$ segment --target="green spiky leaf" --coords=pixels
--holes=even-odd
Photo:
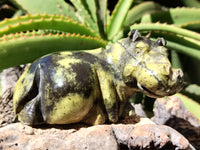
[[[79,20],[75,12],[73,7],[72,7],[63,0],[40,0],[42,1],[34,0],[30,1],[24,0],[12,0],[18,7],[24,10],[28,13],[32,14],[36,14],[38,13],[43,14],[45,13],[54,15],[56,14],[65,15],[70,17],[77,21]]]
[[[171,8],[167,11],[159,11],[151,14],[144,17],[143,17],[142,21],[143,23],[147,23],[151,22],[153,23],[158,22],[163,23],[174,24],[175,26],[179,26],[183,24],[185,24],[189,22],[199,21],[200,19],[200,9],[194,8]]]
[[[13,66],[28,63],[33,61],[37,58],[42,56],[46,54],[58,51],[70,50],[87,50],[102,47],[103,47],[107,44],[103,41],[97,38],[82,36],[78,34],[55,34],[57,35],[52,34],[46,35],[41,31],[36,31],[38,32],[30,32],[17,34],[13,35],[3,36],[0,40],[0,70]]]
[[[134,23],[144,15],[146,14],[150,14],[154,12],[159,11],[161,10],[161,6],[158,4],[154,2],[144,2],[136,6],[129,10],[125,21],[124,26],[127,27],[133,24]]]
[[[99,27],[99,31],[101,35],[105,40],[106,36],[106,32],[107,18],[106,18],[108,14],[107,13],[107,0],[95,0],[96,2],[96,10],[97,8],[96,12],[97,18],[98,19],[97,22]]]
[[[70,18],[58,15],[46,15],[48,14],[41,15],[39,14],[35,15],[31,15],[27,14],[29,15],[8,19],[3,20],[5,21],[0,22],[0,36],[4,35],[5,34],[15,33],[17,32],[33,30],[45,29],[49,30],[49,29],[58,31],[59,32],[71,33],[84,34],[88,36],[91,35],[89,36],[99,37],[90,29],[89,29],[82,24],[79,24],[76,20],[76,22],[71,19]]]
[[[198,21],[190,22],[180,25],[180,27],[187,29],[196,31],[200,31],[200,20]]]
[[[161,31],[168,32],[172,33],[177,34],[188,37],[193,39],[200,40],[200,34],[192,31],[180,28],[173,25],[162,24],[158,23],[149,23],[147,24],[143,23],[141,24],[135,24],[131,26],[131,29],[137,29],[141,31]]]
[[[182,93],[187,95],[191,98],[192,98],[199,103],[200,103],[200,86],[196,84],[191,84],[184,88],[183,92],[182,90]]]
[[[185,6],[192,7],[200,8],[200,2],[197,0],[183,0],[183,3]]]
[[[178,93],[179,94],[174,95],[180,98],[184,104],[187,109],[198,118],[198,119],[200,123],[200,114],[199,116],[200,112],[200,104],[191,99],[186,96],[182,94]]]
[[[134,0],[119,0],[111,16],[110,21],[107,27],[107,32],[108,38],[110,41],[113,37],[115,35],[121,30],[125,19],[129,9],[130,8],[133,1]]]
[[[85,0],[85,2],[88,8],[89,13],[90,13],[92,18],[94,22],[97,22],[96,9],[97,11],[95,0]]]
[[[81,17],[82,21],[84,24],[92,29],[97,33],[98,33],[98,29],[97,25],[93,19],[92,18],[91,13],[90,15],[89,10],[85,2],[85,0],[70,0],[78,11]]]

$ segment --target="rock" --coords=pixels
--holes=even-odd
[[[9,69],[4,69],[0,74],[0,127],[3,126],[4,126],[13,122],[15,118],[13,110],[13,103],[12,99],[14,91],[14,87],[18,79],[26,67],[27,66],[22,65],[21,66],[8,68]]]
[[[167,125],[171,127],[179,132],[186,137],[189,141],[196,149],[200,149],[200,125],[197,118],[191,113],[187,110],[182,102],[179,98],[175,96],[172,96],[167,98],[167,100],[164,98],[160,98],[156,100],[155,105],[154,114],[155,114],[152,120],[158,124],[162,124]]]
[[[152,148],[161,149],[175,149],[178,144],[179,149],[186,149],[186,148],[188,145],[187,141],[186,143],[182,136],[180,136],[178,132],[176,134],[175,131],[173,129],[166,126],[162,126],[152,125],[148,124],[150,125],[144,125],[138,126],[130,133],[131,137],[129,138],[128,147],[132,149]]]
[[[110,150],[127,149],[159,149],[161,148],[166,149],[166,148],[171,150],[176,149],[190,150],[193,148],[186,139],[181,134],[169,127],[162,125],[157,125],[153,123],[147,119],[143,119],[140,123],[133,125],[116,124],[106,125],[98,125],[94,126],[77,128],[72,128],[77,126],[75,125],[69,125],[70,128],[66,128],[66,125],[62,127],[60,126],[51,128],[45,127],[32,128],[32,127],[19,123],[14,123],[1,128],[0,129],[0,150],[20,150],[22,149],[33,150],[39,149],[44,150],[53,150],[57,149],[62,150],[69,150],[73,149],[74,150],[87,149],[91,150],[100,149]]]
[[[117,150],[118,148],[118,144],[116,140],[112,130],[112,126],[103,126],[100,125],[96,126],[87,128],[83,128],[73,134],[70,135],[66,140],[66,144],[69,150],[73,149],[76,150],[83,149],[87,149],[96,150],[100,148],[101,149]]]
[[[169,96],[167,100],[164,98],[158,98],[155,103],[154,115],[156,115],[151,119],[158,124],[165,124],[166,120],[167,121],[174,116],[179,117],[177,118],[181,118],[185,120],[186,120],[191,123],[191,125],[195,126],[196,127],[200,127],[200,125],[197,118],[188,111],[185,107],[182,101],[178,97],[174,96]]]
[[[0,96],[2,92],[3,93],[8,89],[14,87],[16,83],[23,71],[24,71],[25,67],[23,64],[22,66],[7,68],[9,69],[4,69],[0,74],[0,88],[1,86],[0,92]]]
[[[91,150],[100,149],[109,149],[113,150],[118,149],[159,149],[184,149],[189,150],[193,148],[185,138],[180,134],[171,128],[166,126],[161,125],[157,125],[148,119],[141,119],[142,121],[134,125],[128,124],[127,125],[123,124],[101,125],[88,127],[88,126],[81,124],[77,124],[58,126],[49,126],[33,128],[29,126],[19,123],[12,123],[14,119],[14,115],[12,107],[12,98],[13,88],[8,88],[8,85],[0,101],[0,126],[7,125],[1,128],[0,129],[0,150],[19,150],[23,149],[34,150],[44,149],[52,150],[57,149],[61,150],[72,149],[93,149]],[[159,113],[163,114],[167,116],[167,119],[171,118],[171,112],[173,112],[173,114],[181,114],[180,112],[177,113],[177,111],[180,107],[175,108],[170,106],[178,106],[180,105],[173,105],[174,102],[165,107],[165,105],[160,105],[161,107],[158,112],[156,116],[159,116]],[[196,137],[199,136],[200,130],[197,132],[193,132],[189,131],[184,128],[183,132],[185,132],[189,135],[189,139],[193,138],[200,142]],[[138,121],[133,118],[128,118],[120,123],[134,123]],[[141,112],[141,106],[134,106],[140,116],[145,116],[145,113]],[[170,110],[174,110],[166,115],[168,110],[166,108]],[[177,125],[176,118],[173,119]],[[166,122],[165,118],[164,120],[160,122]],[[166,104],[165,102],[160,104]]]
[[[14,121],[15,117],[13,109],[13,102],[12,100],[14,88],[10,88],[6,90],[2,96],[1,98],[0,96],[0,127],[11,123]]]
[[[142,104],[134,104],[132,103],[133,108],[134,107],[136,115],[140,116],[141,117],[147,117],[146,113],[145,112],[142,107]]]

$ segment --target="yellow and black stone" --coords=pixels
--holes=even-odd
[[[91,50],[72,52],[60,52],[47,55],[35,61],[21,76],[16,85],[14,96],[14,111],[19,120],[30,125],[35,125],[44,123],[51,124],[67,124],[79,122],[81,121],[90,124],[102,124],[107,120],[111,122],[117,122],[119,118],[122,114],[129,98],[134,95],[138,90],[149,96],[156,97],[160,97],[173,94],[177,92],[181,89],[183,81],[183,75],[180,69],[172,69],[171,65],[167,57],[166,41],[162,38],[160,38],[155,42],[145,37],[142,37],[137,30],[133,30],[127,38],[120,40],[115,43],[108,45],[106,49],[102,48]]]

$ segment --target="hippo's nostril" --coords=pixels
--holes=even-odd
[[[171,73],[171,66],[169,65],[163,65],[160,71],[161,71],[163,75],[170,75]]]
[[[179,80],[183,79],[182,78],[181,74],[179,74],[178,77]]]
[[[181,82],[183,81],[183,74],[182,70],[178,69],[177,70],[177,81],[178,79],[180,83]]]
[[[167,88],[166,91],[166,93],[170,93],[171,89],[170,91],[170,88]]]

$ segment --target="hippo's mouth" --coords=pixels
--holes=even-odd
[[[157,98],[163,97],[165,95],[159,95],[154,92],[150,91],[149,89],[144,86],[140,85],[142,84],[137,83],[138,88],[143,92],[141,93],[145,93],[144,94],[150,97]]]
[[[174,94],[180,91],[183,87],[183,81],[180,85],[179,83],[179,86],[174,86],[173,88],[167,87],[164,88],[164,87],[160,89],[156,89],[158,90],[154,92],[150,90],[144,86],[139,83],[137,83],[137,85],[141,92],[150,97],[157,98],[163,97],[165,96],[169,96]]]

